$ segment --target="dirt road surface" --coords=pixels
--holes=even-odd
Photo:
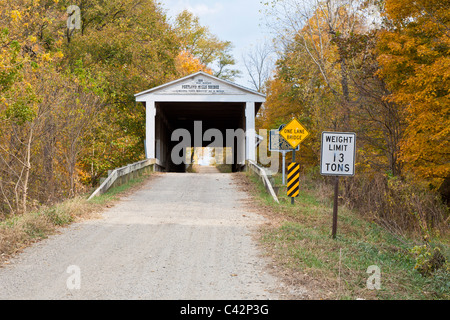
[[[125,197],[113,207],[104,211],[102,218],[73,224],[57,234],[28,248],[0,270],[0,299],[214,299],[282,299],[279,281],[266,270],[266,262],[251,235],[264,218],[245,209],[243,202],[248,196],[237,188],[230,174],[222,174],[209,169],[200,173],[170,173],[160,174],[131,195]]]

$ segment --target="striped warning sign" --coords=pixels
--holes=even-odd
[[[293,162],[288,165],[287,184],[287,193],[288,197],[298,197],[299,195],[299,180],[300,168],[300,164],[298,163]]]

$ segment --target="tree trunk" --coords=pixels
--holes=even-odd
[[[28,187],[28,186],[31,167],[31,147],[34,131],[32,126],[30,129],[29,137],[27,142],[26,151],[26,159],[24,164],[25,170],[25,174],[23,182],[22,207],[22,210],[25,214],[27,210]]]

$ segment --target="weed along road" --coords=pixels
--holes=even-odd
[[[172,173],[158,174],[137,191],[125,197],[111,208],[104,210],[101,218],[73,224],[57,234],[31,246],[0,269],[0,299],[281,299],[277,292],[279,283],[266,269],[266,260],[262,256],[251,233],[265,219],[247,210],[244,203],[248,196],[238,188],[231,174],[208,173]]]

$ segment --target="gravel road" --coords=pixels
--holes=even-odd
[[[57,234],[28,248],[0,270],[0,299],[216,299],[279,299],[279,281],[267,272],[266,264],[251,234],[264,218],[245,209],[243,202],[248,195],[238,190],[230,174],[205,172],[201,173],[171,173],[159,174],[134,193],[124,198],[113,207],[105,210],[101,218],[73,224]]]

